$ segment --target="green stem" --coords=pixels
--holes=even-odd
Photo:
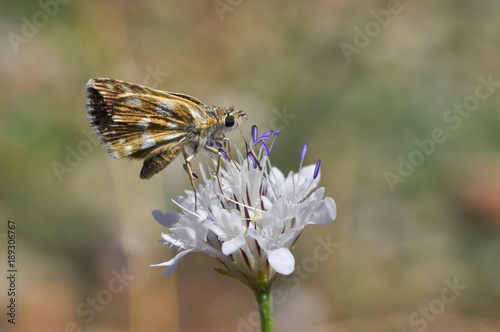
[[[261,328],[262,332],[273,332],[273,321],[272,304],[271,289],[270,285],[266,285],[259,288],[254,289],[255,296],[258,303],[261,321]]]

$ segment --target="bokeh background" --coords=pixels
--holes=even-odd
[[[297,169],[302,145],[308,143],[307,164],[322,158],[322,184],[338,206],[338,219],[328,227],[307,227],[295,250],[296,274],[276,281],[275,331],[500,331],[500,82],[500,2],[494,0],[472,1],[255,1],[233,0],[199,1],[130,1],[4,0],[0,2],[0,134],[1,306],[1,331],[259,331],[253,294],[239,283],[213,272],[216,262],[200,254],[188,255],[172,277],[160,277],[161,269],[148,266],[171,259],[173,252],[156,241],[164,229],[153,220],[150,211],[176,209],[170,201],[190,186],[179,159],[151,181],[139,181],[140,162],[111,161],[95,139],[85,118],[83,88],[90,77],[110,77],[195,96],[206,103],[243,109],[250,115],[243,127],[248,132],[251,124],[282,131],[273,149],[272,162],[286,172]],[[7,324],[6,236],[8,218],[17,222],[17,325]],[[235,132],[229,138],[241,146],[241,137]],[[320,243],[334,243],[327,252]],[[315,257],[319,249],[328,256]]]

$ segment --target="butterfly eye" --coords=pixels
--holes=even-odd
[[[235,124],[235,120],[233,115],[228,115],[225,119],[225,126],[227,127],[231,127]]]

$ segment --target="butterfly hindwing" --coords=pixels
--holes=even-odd
[[[159,147],[151,151],[146,157],[143,164],[140,174],[140,179],[148,179],[159,172],[170,164],[175,158],[179,152],[182,146],[178,144],[168,144]]]

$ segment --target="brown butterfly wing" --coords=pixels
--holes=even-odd
[[[206,114],[198,100],[192,97],[185,95],[165,92],[116,80],[102,79],[91,79],[87,85],[87,109],[89,120],[103,146],[115,160],[124,157],[143,158],[148,155],[159,146],[169,144],[185,145],[189,140],[190,134],[193,130],[212,121]]]
[[[148,179],[162,170],[170,164],[175,158],[179,152],[182,146],[178,144],[166,144],[150,152],[144,161],[140,174],[140,179]]]

